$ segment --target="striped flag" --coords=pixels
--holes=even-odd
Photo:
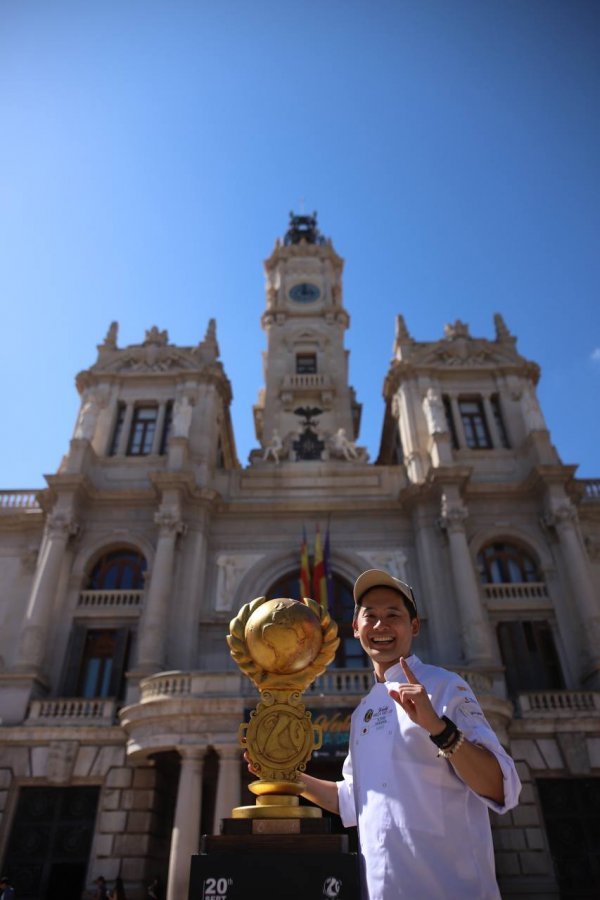
[[[320,603],[321,607],[326,611],[328,605],[327,586],[325,565],[321,543],[320,529],[317,524],[315,537],[313,575],[313,599]]]
[[[311,596],[311,583],[310,568],[308,552],[308,548],[305,528],[303,527],[302,539],[300,557],[300,577],[299,581],[300,591],[300,598]]]

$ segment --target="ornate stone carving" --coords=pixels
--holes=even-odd
[[[118,322],[112,321],[110,325],[101,347],[105,349],[113,350],[117,350],[118,326]]]
[[[365,552],[361,550],[361,555],[370,565],[373,568],[384,570],[394,577],[404,582],[408,581],[407,568],[408,556],[404,550],[400,548],[395,550],[383,549]]]
[[[177,536],[184,534],[186,530],[186,526],[178,514],[172,510],[167,509],[165,510],[160,510],[155,514],[154,519],[155,523],[159,526],[161,533],[170,534]]]
[[[470,338],[469,328],[468,324],[464,323],[460,320],[456,320],[453,324],[448,323],[444,325],[444,335],[447,340],[453,340],[459,338]]]
[[[546,424],[541,410],[533,389],[530,385],[523,392],[521,398],[522,411],[526,424],[530,431],[542,430],[546,430]]]
[[[72,516],[65,512],[60,511],[49,514],[46,524],[47,533],[51,538],[64,537],[76,537],[80,532],[80,525],[76,523]]]
[[[47,766],[47,780],[56,784],[67,784],[70,780],[72,776],[79,745],[77,741],[52,741],[49,746]]]
[[[100,409],[99,401],[93,396],[88,396],[84,401],[81,407],[75,427],[74,434],[75,439],[91,440],[94,434]]]
[[[576,508],[570,502],[566,502],[561,505],[554,507],[550,510],[544,513],[541,518],[542,524],[545,528],[555,529],[565,525],[570,526],[576,523],[578,517]]]
[[[145,335],[144,346],[151,345],[162,346],[166,346],[168,342],[168,334],[167,330],[160,331],[156,326],[152,326],[150,329],[145,331]]]
[[[427,423],[429,434],[443,433],[448,431],[446,416],[442,400],[436,388],[430,387],[427,391],[422,403],[423,409]]]
[[[458,502],[451,504],[446,497],[446,495],[442,495],[441,510],[438,520],[439,527],[444,531],[453,532],[463,531],[468,515],[468,510],[462,503]]]
[[[235,593],[244,574],[263,556],[259,554],[239,553],[237,554],[222,554],[217,557],[217,584],[215,605],[216,611],[227,612],[231,611]]]
[[[173,412],[173,437],[188,438],[193,412],[193,407],[188,396],[184,395],[175,401]]]
[[[270,443],[265,446],[263,454],[263,461],[267,461],[271,457],[275,463],[278,464],[284,448],[284,443],[281,438],[277,429],[273,429]]]

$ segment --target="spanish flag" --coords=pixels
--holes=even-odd
[[[321,539],[319,526],[317,525],[315,538],[314,553],[313,578],[313,599],[320,603],[323,610],[327,612],[328,606],[328,598],[326,572],[321,543]]]
[[[311,582],[309,558],[307,541],[305,528],[303,526],[303,531],[300,558],[300,577],[299,581],[300,591],[300,599],[311,596]]]

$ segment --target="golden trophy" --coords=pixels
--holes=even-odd
[[[227,639],[232,657],[261,693],[261,700],[251,713],[249,722],[240,725],[239,738],[259,779],[250,784],[249,788],[257,797],[256,805],[233,808],[232,818],[275,819],[319,818],[322,814],[319,807],[299,805],[299,796],[305,788],[301,775],[314,749],[322,745],[322,729],[313,723],[301,700],[302,693],[334,658],[339,642],[336,625],[326,611],[312,599],[305,598],[301,601],[283,598],[270,600],[260,597],[243,607],[230,624],[230,632]]]

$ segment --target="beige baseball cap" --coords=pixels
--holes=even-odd
[[[375,569],[369,569],[361,574],[357,579],[354,586],[353,593],[355,603],[359,605],[362,597],[369,589],[376,587],[388,587],[402,594],[414,608],[415,614],[417,614],[417,607],[415,598],[411,587],[383,570]]]

